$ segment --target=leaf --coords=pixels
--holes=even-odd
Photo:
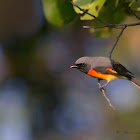
[[[119,4],[120,5],[116,8],[114,7],[115,3],[115,1],[109,0],[107,0],[104,5],[100,11],[99,16],[98,14],[98,18],[99,18],[104,21],[108,23],[115,24],[119,24],[123,22],[128,15],[128,3],[124,3],[124,1],[120,1]],[[106,36],[110,35],[110,30],[111,32],[112,28],[102,28],[104,29],[100,29],[96,30],[96,37]],[[93,20],[92,22],[92,26],[95,27],[102,26],[104,25],[96,20]]]
[[[136,0],[132,0],[130,4],[129,5],[130,8],[131,6],[135,1]]]
[[[73,0],[73,2],[81,8],[85,10],[88,10],[89,13],[92,14],[97,17],[100,11],[106,0],[93,0],[95,1],[91,0]],[[81,15],[81,20],[90,20],[94,19],[94,18],[86,14],[82,16]],[[83,12],[77,8],[75,6],[74,8],[77,13],[78,13],[82,14]]]
[[[64,0],[43,0],[43,5],[45,16],[48,22],[53,25],[56,26],[60,27],[68,23],[73,20],[73,19],[76,15],[76,14],[73,9],[73,6],[71,4]]]
[[[119,0],[116,0],[115,7],[117,7],[119,2]]]
[[[140,11],[140,1],[138,0],[132,0],[132,1],[129,5],[129,6],[132,10],[139,11]]]

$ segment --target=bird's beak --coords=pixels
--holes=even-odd
[[[71,68],[78,68],[78,66],[74,65],[72,66],[69,67]]]

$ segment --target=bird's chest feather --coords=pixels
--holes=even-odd
[[[95,78],[106,80],[108,81],[109,80],[115,80],[119,78],[125,79],[123,78],[124,77],[119,75],[113,74],[105,74],[98,72],[93,69],[90,69],[88,73],[87,74]]]

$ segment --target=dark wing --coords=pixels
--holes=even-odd
[[[111,65],[106,66],[105,68],[105,66],[101,67],[101,66],[94,68],[93,69],[98,72],[101,73],[106,74],[110,74],[121,75],[127,77],[129,79],[130,79],[134,78],[134,74],[125,68],[124,66],[117,62],[111,59]]]
[[[116,74],[114,75],[118,74],[117,71],[114,70],[113,67],[97,67],[95,68],[94,69],[94,70],[100,73],[107,74]]]
[[[134,76],[135,75],[124,67],[124,66],[117,62],[113,61],[112,60],[112,65],[114,70],[120,75],[127,77],[128,79],[132,79]]]

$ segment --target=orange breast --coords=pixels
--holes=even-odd
[[[107,81],[110,80],[114,80],[120,78],[120,76],[119,75],[109,74],[103,74],[98,72],[93,69],[89,70],[89,72],[87,74],[95,78],[107,80]],[[109,69],[108,68],[108,70],[109,70]],[[112,71],[113,71],[113,70],[112,69]],[[116,72],[115,71],[115,73],[116,73]]]

